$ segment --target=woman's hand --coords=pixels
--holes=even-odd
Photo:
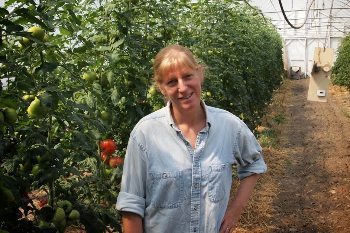
[[[237,209],[234,208],[230,210],[227,210],[223,220],[222,225],[221,223],[220,233],[231,233],[236,227],[237,223],[239,219],[239,215],[241,214],[235,213],[235,210]]]
[[[234,197],[232,202],[229,204],[222,222],[221,225],[220,229],[220,233],[230,233],[235,229],[240,217],[242,212],[248,201],[252,193],[259,176],[258,174],[254,174],[241,180],[237,191],[235,197]]]

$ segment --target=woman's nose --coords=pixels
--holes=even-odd
[[[185,91],[187,87],[187,84],[183,81],[185,80],[180,79],[178,82],[178,91],[181,92]]]

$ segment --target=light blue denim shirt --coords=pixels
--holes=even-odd
[[[202,103],[206,112],[207,125],[198,135],[194,150],[174,123],[170,111],[170,106],[168,102],[167,106],[141,119],[131,133],[127,149],[123,171],[121,187],[117,202],[117,210],[138,213],[144,220],[144,233],[185,233],[189,232],[214,233],[218,232],[228,204],[232,181],[232,167],[237,168],[238,177],[242,179],[254,173],[264,173],[267,168],[262,156],[262,150],[256,139],[250,130],[239,118],[224,110],[207,106]]]

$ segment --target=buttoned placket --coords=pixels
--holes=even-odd
[[[192,175],[191,194],[191,198],[190,211],[191,215],[190,226],[190,233],[200,233],[200,216],[201,188],[201,165],[200,160],[202,152],[203,153],[207,136],[208,131],[201,131],[197,136],[195,149],[193,149],[189,142],[185,139],[183,135],[180,133],[182,139],[185,143],[190,155],[192,156]]]

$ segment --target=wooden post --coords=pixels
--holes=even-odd
[[[308,94],[307,100],[312,101],[327,102],[328,91],[329,83],[330,85],[331,70],[333,63],[333,48],[322,48],[316,47],[314,51],[314,63],[311,74],[310,78]]]

